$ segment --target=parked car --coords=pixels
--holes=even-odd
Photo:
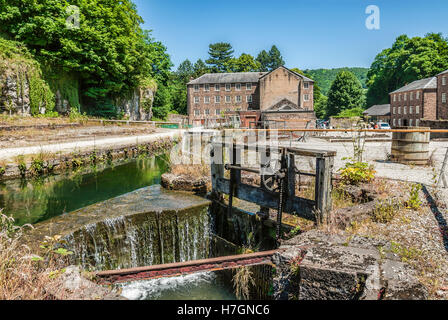
[[[378,123],[378,128],[381,130],[390,130],[391,128],[389,124],[387,123]]]

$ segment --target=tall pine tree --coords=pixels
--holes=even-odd
[[[226,72],[229,61],[233,58],[234,51],[230,43],[225,43],[219,42],[221,43],[209,44],[209,54],[210,58],[206,62],[210,67],[211,71],[215,73],[219,73]]]

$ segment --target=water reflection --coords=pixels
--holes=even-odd
[[[121,163],[103,170],[90,168],[89,173],[81,171],[29,180],[17,180],[7,181],[0,184],[0,208],[4,209],[3,214],[15,217],[17,225],[34,224],[44,221],[56,216],[76,210],[95,203],[100,202],[148,186],[160,183],[161,176],[167,169],[168,165],[167,156],[141,158]]]

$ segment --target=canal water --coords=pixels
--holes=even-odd
[[[73,263],[98,270],[146,266],[156,264],[186,261],[233,254],[244,239],[240,239],[242,234],[257,233],[250,220],[232,217],[218,219],[207,206],[188,208],[189,203],[205,201],[185,194],[165,191],[159,186],[162,174],[168,170],[168,156],[151,157],[120,162],[111,167],[63,174],[28,180],[16,180],[0,182],[0,208],[4,209],[3,213],[15,218],[17,225],[33,224],[46,235],[52,235],[49,231],[69,229],[81,222],[82,227],[77,227],[66,239],[69,249],[75,252]],[[124,297],[133,300],[236,300],[231,279],[213,271],[179,277],[129,283],[122,286]],[[127,216],[134,210],[137,214]],[[220,238],[221,234],[228,242]]]
[[[90,173],[78,172],[72,172],[60,175],[49,176],[37,179],[22,180],[18,179],[10,181],[0,182],[0,208],[3,208],[3,214],[14,217],[17,225],[34,224],[45,221],[54,217],[106,200],[125,194],[144,187],[160,183],[161,175],[166,172],[168,166],[167,155],[148,158],[140,158],[125,162],[98,171],[88,168]]]

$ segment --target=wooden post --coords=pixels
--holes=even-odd
[[[224,178],[224,158],[223,145],[212,142],[211,155],[211,167],[212,189],[212,194],[215,199],[220,199],[220,195],[218,191],[217,184],[218,186],[218,180]]]
[[[443,180],[444,188],[448,188],[448,184],[446,176],[446,168],[448,164],[448,148],[446,153],[444,161],[442,167],[439,180],[438,183],[438,188]]]
[[[328,222],[328,215],[332,208],[332,201],[331,197],[332,187],[332,174],[334,162],[334,157],[318,156],[316,160],[316,181],[315,192],[316,210],[320,217],[316,217],[318,222],[324,223]]]
[[[296,157],[294,154],[290,153],[291,154],[288,154],[287,185],[287,199],[294,199],[296,194],[296,180],[295,161]],[[291,212],[291,208],[286,207],[287,211]],[[292,203],[289,200],[288,203]]]

